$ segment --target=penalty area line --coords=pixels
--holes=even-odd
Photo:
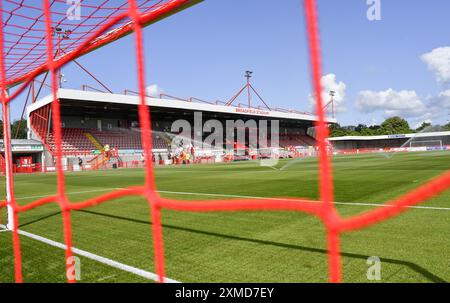
[[[144,278],[149,280],[158,281],[158,276],[154,273],[150,272],[131,266],[124,264],[114,260],[91,253],[87,251],[72,247],[72,250],[75,255],[78,255],[98,262],[120,270],[128,272]],[[19,235],[27,237],[54,247],[59,248],[64,250],[68,247],[65,244],[54,241],[22,230],[18,230]],[[179,283],[181,282],[165,277],[164,280],[165,283]],[[3,225],[0,225],[1,228],[7,228]]]

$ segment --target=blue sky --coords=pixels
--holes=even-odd
[[[381,0],[381,21],[369,21],[366,14],[369,7],[365,0],[318,0],[323,57],[323,74],[328,75],[325,86],[338,90],[339,97],[337,118],[342,125],[381,123],[388,116],[398,114],[408,119],[413,127],[421,121],[430,120],[435,123],[448,123],[450,104],[450,39],[449,33],[450,23],[450,2],[441,0]],[[310,97],[311,87],[302,0],[206,0],[200,4],[145,29],[146,73],[147,85],[155,84],[166,93],[182,97],[193,96],[207,100],[228,100],[244,83],[243,72],[248,69],[254,71],[253,84],[272,107],[294,108],[300,110],[311,110]],[[125,88],[136,89],[136,78],[133,36],[128,37],[83,57],[78,60],[116,92],[122,92]],[[80,88],[82,83],[95,84],[73,64],[63,69],[67,82],[65,88]],[[15,102],[13,109],[13,118],[20,115],[20,102]],[[428,53],[426,60],[421,56]]]

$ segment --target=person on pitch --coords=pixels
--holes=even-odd
[[[108,158],[110,157],[110,148],[109,144],[106,144],[104,147],[105,156]]]

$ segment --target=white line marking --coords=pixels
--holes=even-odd
[[[283,201],[289,200],[290,199],[280,198],[261,197],[249,196],[238,195],[224,194],[200,193],[185,192],[167,191],[162,191],[160,190],[157,192],[162,193],[170,194],[187,195],[210,196],[220,197],[237,198],[260,199],[268,200]],[[348,205],[361,206],[367,206],[388,207],[394,207],[391,205],[386,204],[370,203],[348,202],[334,202],[334,204]],[[407,206],[406,208],[420,209],[439,210],[450,211],[450,208],[442,207],[420,206]],[[312,203],[320,203],[320,201],[309,201]]]
[[[107,265],[113,267],[142,277],[149,280],[158,281],[158,276],[154,273],[150,272],[118,262],[86,251],[73,247],[72,246],[73,253]],[[49,245],[58,248],[65,250],[67,246],[66,245],[43,237],[21,230],[18,231],[19,234]],[[166,277],[164,280],[165,283],[180,283],[180,282]],[[5,228],[5,226],[1,225],[0,227]]]
[[[156,192],[170,194],[187,195],[191,195],[219,197],[237,198],[260,199],[282,201],[289,200],[287,199],[279,198],[261,197],[227,194],[203,193],[186,192],[170,191],[159,190]],[[390,207],[392,207],[392,205],[377,203],[351,202],[334,202],[334,204],[342,205],[365,206]],[[71,192],[67,193],[67,195],[74,195],[79,194],[100,192],[116,190],[122,190],[125,188],[104,188],[106,189],[101,189],[85,191]],[[444,207],[418,206],[409,206],[406,208],[416,209],[437,210],[450,211],[450,208]],[[35,198],[41,198],[46,197],[53,194],[47,195],[32,196],[16,198],[16,200],[30,199]]]
[[[276,171],[282,170],[278,168],[273,166],[261,166],[264,167],[268,167],[274,170],[278,170]],[[267,171],[262,171],[264,172],[265,172]],[[260,172],[261,172],[261,171],[257,171]]]

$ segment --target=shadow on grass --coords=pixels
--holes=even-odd
[[[19,224],[19,228],[20,228],[36,223],[41,221],[55,216],[61,214],[61,211],[56,211],[58,212],[51,213],[45,216],[43,216],[34,220],[21,224]]]
[[[328,250],[303,246],[283,243],[247,238],[223,234],[177,226],[165,224],[161,225],[165,228],[193,233],[234,240],[273,246],[298,250],[315,253],[328,254]],[[414,263],[406,261],[387,258],[382,258],[383,261],[387,263],[405,266],[418,273],[431,282],[438,283],[446,283],[447,281],[435,275],[424,268]],[[142,220],[108,214],[87,210],[79,210],[79,212],[121,220],[142,224],[151,225],[151,222]],[[351,258],[367,260],[368,256],[360,254],[341,252],[341,256],[343,256]],[[19,227],[24,227],[59,214],[62,212],[57,212],[26,223]]]

